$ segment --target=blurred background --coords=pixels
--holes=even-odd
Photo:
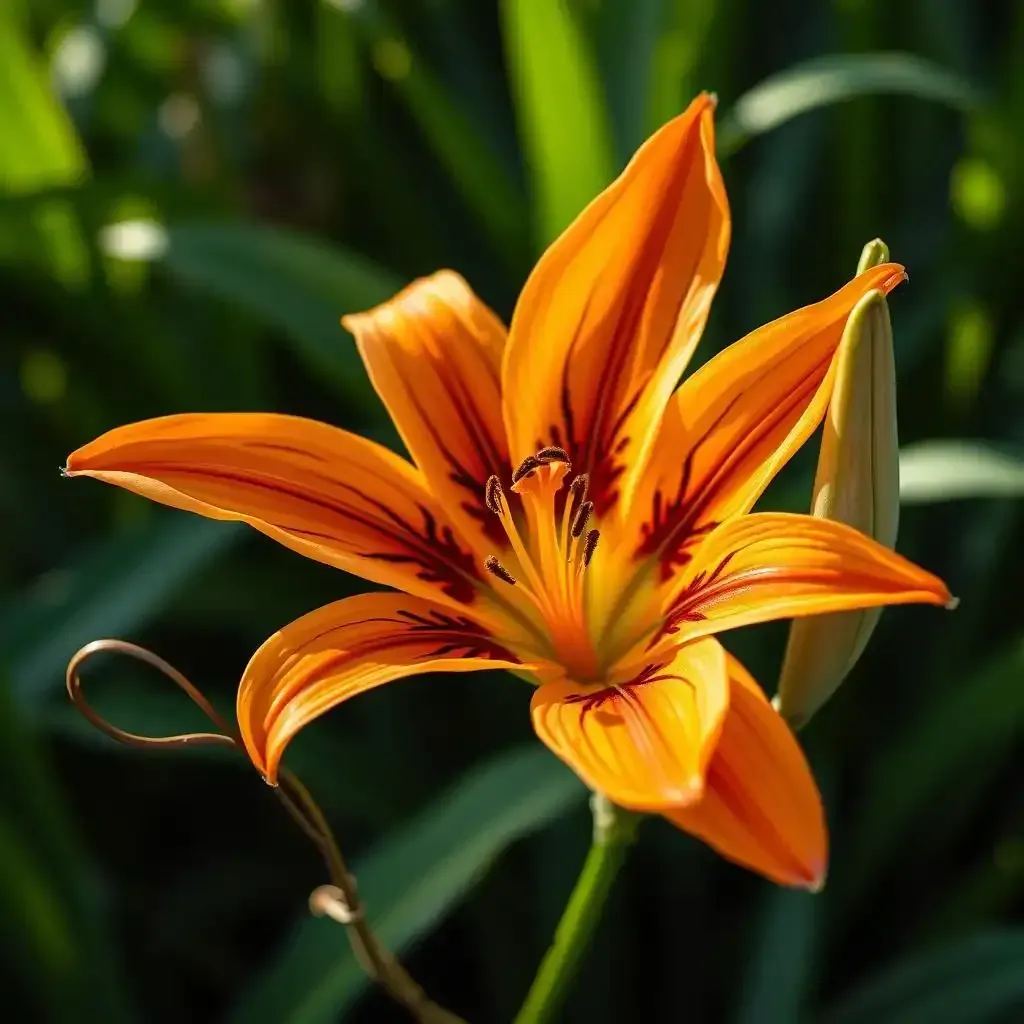
[[[321,418],[398,445],[338,316],[377,303],[414,276],[453,266],[506,318],[537,253],[621,167],[642,139],[703,89],[717,91],[720,154],[735,222],[731,259],[698,361],[770,318],[827,295],[852,275],[863,243],[879,234],[912,277],[893,297],[904,485],[899,550],[948,580],[962,604],[952,616],[917,607],[887,611],[868,651],[839,694],[802,735],[825,792],[834,846],[829,884],[818,897],[773,889],[657,820],[646,822],[562,1020],[889,1024],[1020,1020],[1024,1014],[1024,628],[1020,590],[1024,565],[1024,316],[1020,238],[1024,237],[1024,4],[959,0],[778,0],[164,0],[4,0],[0,5],[0,899],[0,990],[13,1021],[259,1024],[400,1021],[406,1017],[367,986],[339,926],[308,917],[306,894],[326,879],[317,857],[246,763],[214,750],[144,755],[112,744],[75,715],[63,690],[63,667],[78,646],[103,635],[133,639],[168,657],[230,714],[235,684],[251,652],[279,625],[362,584],[242,530],[162,509],[108,487],[60,479],[65,454],[106,429],[134,419],[187,410],[279,410]],[[373,920],[432,995],[474,1023],[510,1021],[547,945],[590,838],[584,788],[532,738],[523,684],[507,676],[411,680],[359,698],[306,731],[288,759],[323,804],[357,873]],[[159,734],[204,727],[201,715],[157,675],[111,659],[88,670],[88,694],[118,725]],[[782,625],[726,638],[771,693],[786,635]],[[817,443],[787,468],[763,506],[806,510]]]

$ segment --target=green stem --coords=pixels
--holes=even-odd
[[[639,817],[616,807],[598,793],[591,798],[594,822],[593,840],[580,874],[556,930],[553,942],[542,962],[514,1024],[540,1024],[555,1019],[573,981],[602,913],[605,902],[634,838]]]

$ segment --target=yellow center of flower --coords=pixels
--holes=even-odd
[[[512,490],[518,499],[518,509],[512,508],[497,477],[491,476],[487,482],[485,494],[486,507],[499,518],[517,563],[515,574],[493,554],[484,564],[493,577],[512,587],[512,603],[533,628],[530,632],[543,638],[539,655],[556,662],[578,681],[597,680],[601,674],[601,659],[587,624],[587,569],[595,555],[601,534],[592,526],[594,505],[587,499],[587,476],[582,473],[571,480],[564,502],[558,496],[571,469],[568,453],[557,447],[546,447],[524,460],[512,475]]]

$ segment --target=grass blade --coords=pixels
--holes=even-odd
[[[962,1024],[967,1021],[978,1024],[994,1020],[1021,1019],[1011,1016],[1013,1010],[1024,1013],[1024,930],[1016,929],[979,934],[942,949],[920,955],[883,973],[849,996],[822,1018],[823,1024]]]
[[[21,706],[37,710],[47,695],[62,686],[66,662],[81,645],[103,636],[130,634],[159,612],[188,580],[245,534],[240,526],[209,521],[182,514],[156,516],[141,526],[112,535],[86,552],[75,564],[42,578],[32,590],[0,613],[0,651],[4,652],[15,697]]]
[[[465,896],[505,847],[539,828],[585,797],[585,789],[573,775],[539,746],[512,750],[476,770],[413,821],[401,826],[361,863],[355,870],[371,923],[384,942],[397,952],[408,948]],[[326,1024],[338,1020],[368,986],[368,979],[352,955],[345,933],[334,923],[304,917],[278,959],[259,983],[254,985],[231,1019],[239,1024]]]
[[[608,119],[593,56],[584,35],[565,2],[546,0],[504,0],[501,6],[506,50],[508,54],[522,142],[531,178],[537,220],[535,226],[536,239],[542,246],[552,241],[613,177],[615,169]]]
[[[956,74],[914,55],[902,53],[867,53],[847,55],[832,55],[801,63],[763,81],[741,97],[722,119],[719,131],[720,154],[732,154],[755,136],[766,133],[793,118],[814,109],[864,95],[884,93],[899,93],[944,104],[962,111],[972,110],[981,104],[981,96],[974,86]]]
[[[1024,497],[1024,459],[1000,451],[978,442],[958,440],[921,442],[903,449],[900,454],[900,499],[902,504],[918,504],[967,498]]]

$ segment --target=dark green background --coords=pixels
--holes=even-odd
[[[67,453],[105,429],[137,418],[185,410],[279,410],[315,416],[396,443],[338,315],[376,303],[413,276],[454,266],[506,317],[538,251],[650,132],[704,88],[718,92],[722,162],[735,220],[732,255],[699,359],[765,321],[828,294],[852,275],[862,243],[881,234],[912,277],[893,297],[902,443],[974,440],[984,448],[934,447],[903,511],[899,550],[945,577],[963,602],[955,615],[919,608],[888,611],[854,676],[803,735],[826,795],[833,843],[829,885],[820,897],[778,891],[657,821],[647,822],[562,1020],[897,1024],[1018,1020],[1024,1012],[1024,888],[1022,546],[1024,383],[1021,240],[1024,223],[1024,5],[1013,3],[754,0],[513,0],[498,6],[484,0],[5,0],[0,8],[0,578],[0,992],[16,1021],[295,1023],[403,1020],[380,995],[367,995],[338,926],[310,920],[303,901],[325,874],[247,763],[206,752],[140,755],[114,746],[75,717],[62,688],[63,665],[81,643],[112,634],[145,643],[181,667],[227,711],[246,658],[278,625],[362,585],[245,531],[168,512],[94,482],[64,482],[57,471]],[[590,838],[583,788],[531,736],[524,685],[508,676],[410,680],[363,697],[307,730],[288,757],[324,805],[359,873],[372,916],[431,993],[475,1023],[510,1020],[541,956]],[[162,733],[203,726],[199,714],[157,677],[112,660],[89,674],[89,694],[120,725]],[[781,625],[727,638],[771,692],[786,634]],[[814,443],[766,496],[765,507],[807,508]],[[782,74],[782,89],[746,95],[768,77]]]

